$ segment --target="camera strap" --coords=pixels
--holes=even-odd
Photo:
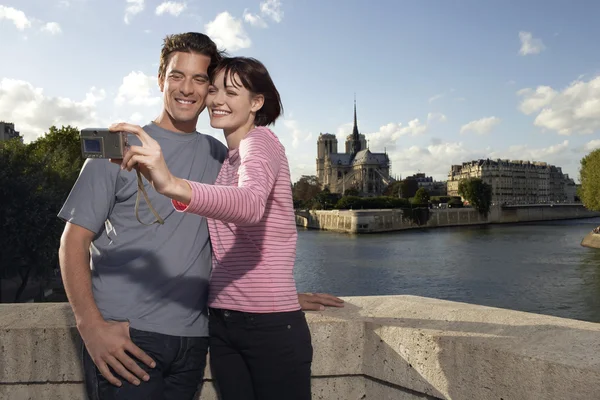
[[[156,223],[160,224],[164,224],[164,220],[158,214],[151,204],[150,200],[145,189],[140,171],[136,168],[138,187],[136,198],[135,209],[135,214],[138,221],[143,225],[150,226]],[[150,224],[142,222],[139,216],[139,210],[140,192],[141,192],[149,208],[156,218],[156,220]]]

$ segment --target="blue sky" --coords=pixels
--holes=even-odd
[[[43,133],[50,125],[103,126],[122,120],[143,124],[158,115],[162,101],[155,81],[160,47],[165,34],[187,31],[206,32],[231,54],[257,57],[267,65],[282,95],[285,113],[273,128],[287,148],[294,181],[304,174],[315,174],[316,141],[320,132],[337,133],[341,151],[345,136],[351,132],[354,92],[357,98],[359,130],[366,134],[371,151],[389,151],[393,175],[404,176],[420,171],[444,180],[451,165],[483,157],[546,161],[562,167],[564,171],[577,178],[580,158],[600,145],[600,54],[597,50],[599,2],[591,1],[392,1],[254,0],[250,1],[72,0],[0,0],[0,120],[13,121],[28,141]],[[221,138],[221,133],[211,129],[204,114],[197,129]]]

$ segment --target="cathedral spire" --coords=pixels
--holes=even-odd
[[[352,155],[355,156],[358,152],[362,150],[361,148],[361,144],[360,137],[357,124],[356,98],[356,95],[354,95],[354,122],[352,136]]]

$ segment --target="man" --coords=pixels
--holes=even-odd
[[[137,175],[105,160],[86,160],[78,179],[59,214],[66,222],[59,253],[63,281],[84,344],[83,358],[86,387],[90,399],[192,399],[202,380],[208,346],[207,292],[211,266],[211,250],[205,218],[175,211],[170,200],[146,186],[149,202],[138,201]],[[159,142],[170,170],[178,176],[198,182],[214,184],[227,150],[217,139],[196,132],[197,118],[205,107],[209,73],[222,57],[216,46],[207,36],[199,33],[186,33],[166,37],[161,51],[158,80],[165,105],[158,118],[143,129]],[[341,306],[341,300],[329,295],[299,294],[302,309],[321,309],[326,305]],[[130,137],[130,144],[139,144],[134,137]],[[163,223],[150,224],[155,218]]]

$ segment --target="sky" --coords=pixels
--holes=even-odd
[[[445,181],[451,165],[482,158],[541,161],[557,165],[578,182],[580,159],[600,145],[600,54],[598,50],[600,2],[593,0],[466,1],[350,0],[191,0],[183,1],[137,0],[0,0],[0,120],[14,122],[26,141],[35,140],[52,126],[103,127],[120,120],[145,125],[158,115],[163,101],[156,80],[161,44],[167,34],[194,31],[206,33],[231,55],[250,56],[261,60],[269,70],[281,94],[285,113],[272,128],[286,148],[293,180],[315,173],[316,143],[320,133],[337,134],[339,152],[343,150],[345,138],[352,130],[354,98],[356,94],[359,131],[365,134],[371,151],[390,154],[392,174],[401,179],[418,171]],[[198,121],[198,130],[223,140],[221,131],[212,129],[205,112]]]

